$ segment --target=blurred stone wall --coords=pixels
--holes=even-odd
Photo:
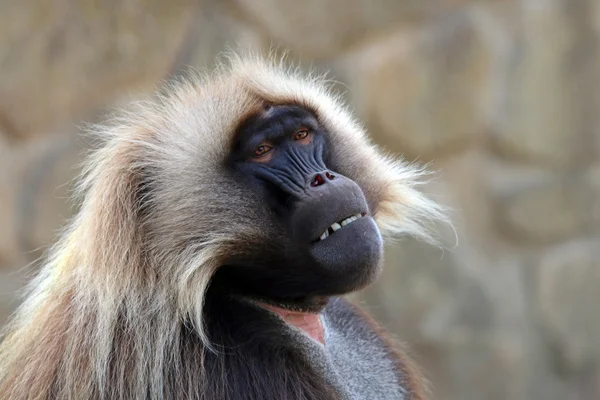
[[[356,297],[364,306],[412,348],[415,357],[425,368],[439,399],[600,399],[600,0],[513,0],[497,1],[441,0],[204,0],[124,0],[84,1],[0,0],[0,324],[18,303],[16,291],[36,269],[32,263],[51,242],[73,209],[67,198],[82,152],[91,145],[80,135],[82,123],[102,119],[111,108],[153,89],[156,82],[178,74],[189,65],[202,69],[214,66],[215,56],[229,45],[245,48],[289,50],[289,58],[320,70],[329,70],[376,142],[411,160],[427,163],[440,174],[426,188],[427,192],[453,209],[458,244],[450,233],[445,234],[445,251],[407,239],[387,247],[385,271],[379,282]]]

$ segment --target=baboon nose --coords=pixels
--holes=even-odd
[[[335,175],[329,172],[330,171],[324,171],[326,172],[321,172],[316,174],[312,179],[310,185],[313,187],[321,186],[321,185],[325,184],[327,180],[331,180],[335,179]]]

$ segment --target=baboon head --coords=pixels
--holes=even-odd
[[[365,132],[346,110],[339,99],[328,91],[326,83],[321,77],[306,77],[258,58],[234,58],[209,79],[188,79],[168,86],[163,95],[139,105],[109,129],[102,127],[100,133],[111,136],[92,161],[84,205],[99,223],[90,227],[96,247],[107,247],[98,238],[114,243],[116,235],[125,242],[136,239],[121,253],[139,257],[146,268],[174,283],[182,305],[201,304],[207,286],[268,302],[307,308],[315,307],[323,297],[346,293],[363,287],[377,276],[382,264],[382,237],[404,232],[425,236],[424,222],[441,217],[438,207],[415,190],[419,171],[404,163],[384,156],[369,141]]]

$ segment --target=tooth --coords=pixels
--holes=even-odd
[[[340,224],[336,222],[337,223],[332,224],[331,227],[332,228],[334,232],[340,229],[341,227],[341,225]]]
[[[361,213],[358,213],[354,215],[355,216],[353,217],[357,219],[361,217]]]
[[[350,223],[351,222],[353,222],[349,219],[350,218],[346,219],[341,222],[341,226],[344,226]]]
[[[351,217],[350,218],[351,222],[353,222],[357,220],[358,218],[354,216],[353,216]]]
[[[328,230],[327,230],[321,235],[320,240],[323,240],[329,236]]]

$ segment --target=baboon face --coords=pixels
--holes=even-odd
[[[304,291],[322,295],[342,293],[356,289],[370,282],[379,270],[382,251],[382,239],[362,189],[358,184],[335,169],[335,161],[331,159],[331,143],[328,139],[328,133],[311,111],[297,105],[278,105],[269,107],[244,122],[237,132],[229,161],[229,165],[236,179],[260,197],[280,228],[278,241],[286,245],[281,251],[285,255],[277,262],[285,264],[272,267],[273,260],[263,260],[260,276],[246,269],[243,280],[245,286],[250,285],[262,295],[276,294],[283,297],[287,294],[302,296]]]

